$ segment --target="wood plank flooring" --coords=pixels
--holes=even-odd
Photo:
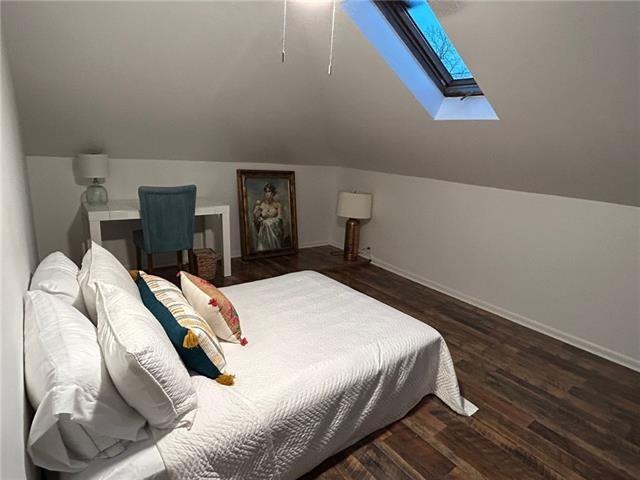
[[[267,259],[244,263],[239,260],[233,262],[233,276],[216,283],[226,285],[260,279],[305,269],[317,270],[426,323],[440,331],[449,346],[464,395],[480,408],[470,419],[456,415],[433,396],[427,397],[403,419],[373,434],[347,450],[334,456],[302,478],[308,479],[588,479],[607,480],[640,478],[640,374],[442,294],[369,264],[345,267],[333,247],[304,249],[296,256]]]

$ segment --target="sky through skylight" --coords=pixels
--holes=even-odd
[[[409,15],[419,28],[424,36],[454,80],[469,79],[473,78],[473,76],[447,35],[433,11],[426,0],[419,1],[411,1],[408,10]]]

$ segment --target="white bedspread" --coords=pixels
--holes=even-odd
[[[47,472],[45,479],[70,480],[167,480],[167,473],[161,456],[152,438],[129,444],[124,452],[114,457],[94,459],[85,470],[75,473],[61,473]]]
[[[222,289],[238,310],[248,346],[224,343],[229,372],[237,374],[235,387],[225,387],[200,375],[192,377],[197,391],[199,408],[193,428],[153,432],[170,478],[179,479],[293,479],[308,471],[327,458],[376,430],[401,418],[427,394],[434,394],[460,415],[472,415],[477,407],[461,398],[450,354],[442,336],[430,326],[316,272],[306,271]]]

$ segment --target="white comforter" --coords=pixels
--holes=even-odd
[[[192,376],[197,392],[199,408],[193,428],[153,432],[170,478],[181,479],[293,479],[308,471],[325,459],[374,431],[402,417],[427,394],[434,394],[460,415],[472,415],[477,408],[461,397],[452,361],[444,340],[436,330],[392,308],[318,273],[307,271],[222,289],[238,310],[248,346],[224,343],[229,372],[237,375],[235,387],[226,387],[202,376]]]

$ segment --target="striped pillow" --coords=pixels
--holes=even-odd
[[[136,281],[143,302],[161,324],[185,364],[189,369],[227,385],[232,385],[234,377],[223,373],[226,363],[222,348],[215,334],[207,323],[189,304],[177,286],[162,278],[140,271],[137,276]]]

